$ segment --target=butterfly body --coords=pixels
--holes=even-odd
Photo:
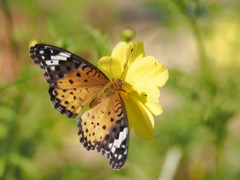
[[[77,121],[78,125],[78,133],[80,137],[80,141],[87,150],[96,150],[107,157],[112,168],[118,170],[122,168],[126,160],[128,151],[129,133],[127,115],[123,100],[125,97],[124,82],[120,79],[109,80],[98,68],[82,58],[68,51],[54,46],[43,44],[38,44],[30,48],[30,56],[36,64],[42,68],[45,77],[50,86],[49,91],[50,96],[55,108],[68,117],[76,117],[81,111],[83,107],[89,105],[90,109],[82,113]]]
[[[119,79],[113,81],[109,81],[97,94],[95,100],[91,102],[90,107],[92,108],[98,104],[100,102],[104,101],[104,99],[106,99],[113,95],[116,95],[117,94],[121,96],[121,91],[125,91],[122,89],[123,83],[123,81]]]

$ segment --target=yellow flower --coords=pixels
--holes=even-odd
[[[206,52],[207,54],[216,65],[221,68],[226,68],[227,66],[231,67],[232,66],[239,66],[240,53],[239,48],[240,40],[238,36],[239,30],[240,30],[240,26],[238,17],[234,14],[231,14],[230,12],[226,15],[220,16],[213,21],[212,24],[212,29],[213,29],[212,33],[207,36],[204,40]]]
[[[102,57],[99,61],[98,64],[99,69],[110,79],[120,79],[124,81],[124,89],[126,94],[123,98],[127,113],[130,128],[133,128],[135,132],[140,138],[145,140],[149,140],[153,139],[154,123],[154,119],[153,115],[160,115],[163,111],[161,106],[159,104],[160,91],[159,90],[166,82],[169,76],[167,68],[164,68],[162,64],[157,62],[159,61],[153,56],[145,56],[143,44],[140,40],[135,43],[130,43],[120,42],[113,50],[111,56]]]

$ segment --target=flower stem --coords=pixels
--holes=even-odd
[[[180,148],[178,147],[174,147],[169,150],[168,151],[165,159],[163,163],[161,172],[159,176],[158,180],[170,180],[174,179],[174,176],[176,172],[182,156],[182,152]]]
[[[199,63],[201,70],[207,71],[206,70],[209,68],[208,65],[206,54],[205,52],[204,41],[198,27],[196,22],[195,21],[191,21],[190,26],[192,30],[192,31],[194,34],[197,42],[199,54]]]

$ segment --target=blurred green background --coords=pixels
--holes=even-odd
[[[145,180],[168,180],[172,179],[181,180],[234,180],[240,179],[240,80],[240,20],[240,2],[232,0],[213,0],[209,1],[199,0],[117,0],[113,1],[107,0],[100,1],[94,0],[74,0],[70,1],[44,0],[0,0],[0,178],[8,180],[58,180],[93,179],[128,180],[132,179]],[[30,43],[35,40],[65,48],[96,64],[100,56],[109,55],[113,47],[120,41],[120,32],[126,25],[135,29],[136,35],[133,41],[140,40],[144,42],[146,55],[153,55],[169,69],[170,77],[165,87],[162,88],[160,101],[165,113],[156,118],[155,129],[155,139],[151,141],[143,141],[131,132],[129,155],[125,167],[119,171],[113,171],[109,166],[107,159],[96,152],[86,151],[79,142],[75,119],[69,119],[55,110],[49,99],[48,86],[40,68],[32,62],[28,54]]]

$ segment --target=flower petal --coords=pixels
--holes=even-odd
[[[142,58],[137,61],[136,61],[129,67],[128,72],[128,77],[126,78],[130,77],[134,83],[138,81],[147,81],[152,80],[161,74],[161,73],[164,69],[163,67],[162,69],[162,64],[157,62],[157,59],[151,56],[147,56],[147,57]]]
[[[150,110],[152,114],[156,116],[161,114],[163,111],[162,106],[157,103],[148,101],[144,104],[149,110],[149,112]]]
[[[132,85],[133,90],[134,90],[139,93],[146,94],[151,101],[158,102],[158,100],[157,100],[160,95],[159,88],[160,87],[167,81],[168,77],[168,73],[167,69],[162,67],[162,64],[157,62],[157,61],[158,60],[151,56],[149,56],[140,59],[132,64],[128,70],[126,74],[125,80],[127,83]]]
[[[131,49],[132,49],[134,44],[132,42],[128,44],[124,42],[120,42],[120,44],[119,42],[113,50],[111,56],[117,59],[121,62],[121,67],[124,68],[126,63],[129,59],[131,53]]]
[[[113,57],[107,56],[105,56],[100,59],[98,63],[98,67],[110,80],[115,79],[119,79],[121,77],[123,69],[122,70],[121,62],[117,59]]]
[[[126,62],[128,66],[131,66],[131,64],[139,59],[143,58],[145,55],[143,44],[141,41],[137,41],[136,43],[132,43],[132,42],[128,44],[124,42],[122,42],[118,43],[114,49],[113,48],[112,54],[111,56],[116,58],[117,59],[121,61],[122,65],[123,68],[127,68],[129,67],[125,67]]]
[[[156,81],[158,86],[160,87],[164,86],[167,81],[169,77],[169,73],[167,68],[163,68],[163,70],[157,77],[157,81]]]
[[[139,100],[132,96],[129,96],[129,98],[124,100],[125,105],[126,107],[129,123],[131,127],[133,127],[134,130],[138,137],[144,140],[151,140],[153,139],[154,125],[154,119],[151,113]]]
[[[156,115],[160,115],[163,111],[162,107],[163,106],[159,105],[159,101],[157,97],[157,102],[150,100],[148,96],[139,95],[139,94],[132,92],[134,93],[132,93],[128,95],[133,97],[142,103],[152,114]]]
[[[133,48],[130,62],[132,63],[138,60],[139,59],[143,58],[145,55],[145,53],[143,43],[142,41],[137,41],[133,46]]]

